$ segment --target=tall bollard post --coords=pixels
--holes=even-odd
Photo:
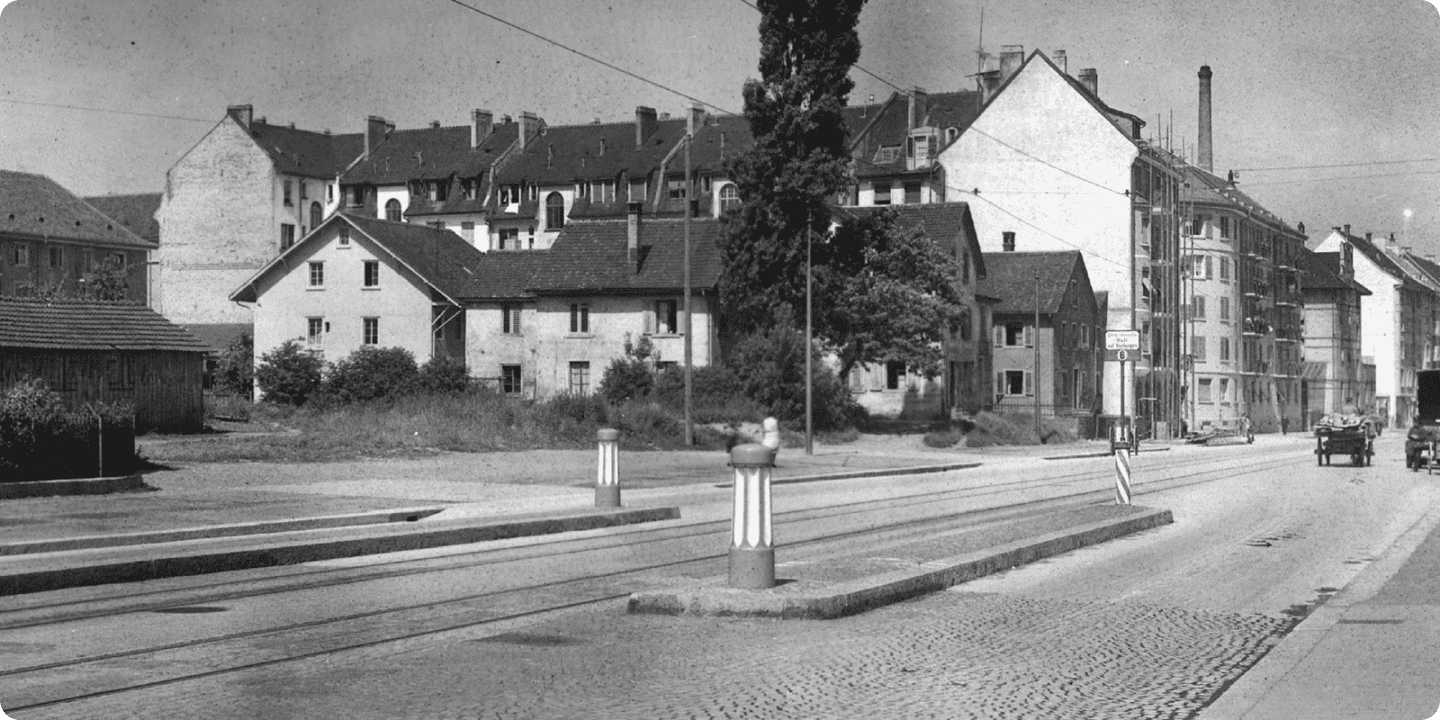
[[[595,496],[595,507],[600,508],[621,508],[621,496],[618,478],[618,441],[620,434],[618,430],[603,428],[597,431],[598,459],[597,482]]]
[[[729,551],[729,568],[728,583],[730,587],[744,589],[767,589],[775,586],[775,567],[772,528],[771,493],[771,476],[775,454],[770,448],[756,444],[743,444],[731,449],[731,465],[734,469],[734,508],[732,541]]]
[[[1112,441],[1112,446],[1115,463],[1116,479],[1116,504],[1121,505],[1130,505],[1130,485],[1131,475],[1129,457],[1131,441],[1124,429],[1119,427]]]

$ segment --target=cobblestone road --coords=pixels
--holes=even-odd
[[[618,604],[495,635],[463,634],[337,655],[283,666],[153,688],[109,699],[37,709],[16,718],[96,717],[191,718],[861,718],[1188,718],[1262,656],[1289,621],[1131,604],[1070,602],[958,591],[948,592],[839,621],[819,622],[626,616]]]

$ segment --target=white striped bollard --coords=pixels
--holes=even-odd
[[[621,496],[618,475],[618,442],[620,434],[618,430],[603,428],[597,431],[598,459],[597,482],[595,494],[595,507],[600,508],[614,508],[621,507]]]
[[[767,589],[775,586],[775,567],[772,528],[771,493],[771,474],[774,463],[775,451],[760,444],[744,444],[732,448],[730,465],[734,468],[734,508],[732,542],[729,551],[729,568],[728,583],[730,587],[745,589]]]
[[[1116,503],[1120,505],[1130,505],[1130,484],[1131,474],[1128,453],[1128,448],[1117,447],[1114,454],[1116,470]]]

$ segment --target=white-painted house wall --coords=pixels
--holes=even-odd
[[[1082,251],[1095,290],[1109,292],[1108,329],[1139,327],[1134,321],[1131,199],[1124,193],[1131,185],[1131,168],[1139,153],[1136,146],[1047,63],[1037,58],[1026,64],[966,131],[940,155],[951,199],[969,201],[983,252],[1001,252],[1004,231],[1016,233],[1016,251]],[[1118,362],[1105,363],[1105,413],[1118,414],[1120,373]],[[1133,393],[1126,393],[1126,413],[1135,413]],[[978,198],[964,196],[978,188]]]
[[[1371,291],[1371,295],[1361,297],[1361,354],[1372,358],[1376,368],[1376,397],[1390,398],[1388,415],[1392,427],[1401,427],[1396,422],[1408,423],[1408,418],[1398,420],[1396,398],[1401,386],[1400,376],[1402,369],[1399,362],[1400,332],[1402,317],[1400,292],[1397,288],[1401,281],[1384,271],[1361,252],[1353,252],[1354,280]],[[1315,252],[1343,252],[1344,239],[1341,233],[1333,231],[1315,247]]]

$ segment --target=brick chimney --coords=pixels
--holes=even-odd
[[[232,117],[243,127],[247,129],[250,127],[253,117],[253,106],[249,104],[232,105],[227,108],[227,113]]]
[[[523,148],[540,133],[544,122],[540,120],[536,114],[530,111],[522,111],[519,116],[519,134],[521,145]]]
[[[1052,60],[1062,73],[1068,74],[1068,62],[1067,51],[1063,49],[1058,49],[1053,52]]]
[[[477,148],[491,133],[493,129],[493,115],[490,111],[481,109],[474,109],[471,113],[472,118],[471,133],[471,148]]]
[[[1098,98],[1098,74],[1096,68],[1083,68],[1079,70],[1078,79],[1082,85],[1086,87],[1092,95]]]
[[[925,118],[927,114],[927,94],[925,90],[917,86],[912,86],[907,92],[908,101],[907,118],[907,130],[914,130]]]
[[[1000,71],[1002,78],[1002,82],[1012,76],[1020,67],[1023,63],[1024,59],[1024,48],[1020,45],[1002,45],[1000,55]]]
[[[988,102],[1003,81],[1000,70],[989,70],[979,73],[977,76],[979,87],[982,97],[982,102]]]
[[[636,136],[636,148],[641,147],[650,137],[658,127],[656,109],[642,106],[637,106],[635,112]]]
[[[364,157],[368,157],[385,139],[388,133],[389,126],[384,119],[378,116],[371,115],[367,117],[364,141]]]
[[[634,270],[638,273],[639,269],[639,253],[641,229],[641,217],[644,203],[638,202],[628,202],[627,207],[627,254],[628,260]]]
[[[693,136],[705,123],[706,114],[704,108],[697,103],[693,105],[689,108],[687,122],[687,132]]]
[[[1199,69],[1199,108],[1197,154],[1198,166],[1208,172],[1213,172],[1212,115],[1212,94],[1211,85],[1212,71],[1208,64]]]

